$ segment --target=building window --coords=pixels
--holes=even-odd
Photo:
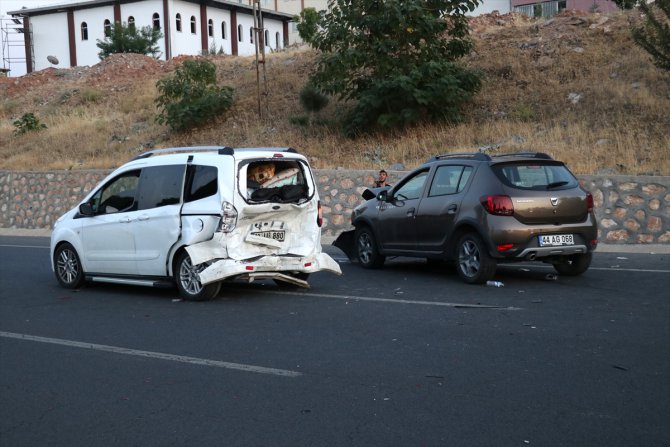
[[[87,24],[86,22],[82,22],[81,25],[81,40],[84,41],[88,40],[88,31]]]
[[[135,20],[133,16],[129,16],[128,19],[128,28],[131,29],[135,29]]]
[[[154,13],[152,19],[153,27],[155,30],[159,30],[161,29],[160,24],[160,17],[158,13]]]
[[[210,37],[214,37],[214,33],[213,20],[211,19],[209,19],[208,24],[208,36]]]
[[[254,44],[254,28],[252,27],[250,27],[250,43]]]
[[[226,34],[226,23],[224,20],[221,25],[221,29],[222,39],[227,39]]]
[[[269,46],[269,31],[267,30],[265,30],[264,36],[264,40],[263,45],[265,46]]]
[[[240,23],[240,25],[238,25],[238,40],[239,42],[243,42],[243,27]]]
[[[196,20],[195,16],[191,16],[190,22],[191,24],[191,32],[192,34],[196,34]]]
[[[111,24],[110,20],[106,19],[103,26],[104,32],[105,37],[110,37],[111,35]]]
[[[277,50],[281,48],[280,42],[281,42],[280,38],[280,34],[281,33],[277,32],[275,38],[276,36],[276,48]]]
[[[176,14],[176,30],[179,32],[183,31],[182,30],[181,16],[180,14]]]

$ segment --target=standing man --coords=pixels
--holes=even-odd
[[[391,186],[387,181],[388,175],[386,171],[384,170],[380,170],[378,180],[375,181],[375,187],[380,187]]]

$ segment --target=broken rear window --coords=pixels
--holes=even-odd
[[[261,160],[253,161],[241,167],[240,184],[240,191],[246,190],[246,201],[251,202],[261,203],[265,202],[296,203],[309,199],[310,194],[310,188],[305,174],[306,166],[296,160],[273,160]]]

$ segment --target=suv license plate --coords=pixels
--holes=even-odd
[[[256,236],[274,240],[281,242],[285,241],[285,232],[286,231],[283,230],[279,231],[272,231],[254,232],[250,233],[254,236]]]
[[[574,239],[572,234],[562,234],[560,235],[543,235],[539,236],[539,246],[557,246],[574,245]]]

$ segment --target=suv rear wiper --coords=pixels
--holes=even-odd
[[[566,185],[570,182],[566,181],[558,181],[548,184],[546,187],[547,190],[562,186]]]

